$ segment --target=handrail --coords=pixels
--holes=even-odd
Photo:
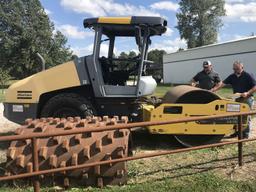
[[[18,135],[4,136],[0,136],[0,141],[9,141],[31,139],[32,146],[33,172],[4,176],[0,177],[0,181],[19,179],[24,178],[33,177],[33,183],[34,191],[39,192],[40,190],[40,184],[38,176],[46,174],[66,171],[85,168],[100,165],[108,164],[113,163],[130,161],[145,158],[156,157],[156,156],[172,154],[202,149],[221,146],[234,144],[238,143],[238,160],[239,166],[243,166],[243,153],[242,146],[243,142],[248,142],[256,140],[256,138],[248,139],[243,139],[242,134],[242,116],[255,115],[256,111],[249,112],[245,112],[216,115],[205,116],[197,117],[189,117],[177,119],[166,121],[157,121],[143,122],[123,124],[110,125],[106,125],[100,126],[95,128],[95,123],[93,127],[88,124],[88,128],[84,128],[72,130],[57,131],[53,133],[34,133],[27,135]],[[237,115],[238,119],[238,140],[212,144],[180,149],[170,150],[159,152],[154,152],[147,154],[142,154],[134,156],[102,161],[82,164],[77,165],[51,169],[43,170],[39,170],[38,153],[38,148],[37,139],[40,138],[59,136],[77,134],[88,132],[97,132],[114,130],[125,129],[136,127],[160,125],[179,123],[210,119],[214,119],[228,117],[232,117]]]
[[[75,134],[79,134],[89,132],[99,132],[106,131],[123,129],[127,129],[137,127],[143,127],[148,126],[161,125],[179,123],[189,122],[202,120],[213,119],[228,117],[238,116],[251,115],[256,115],[256,110],[251,112],[232,113],[228,114],[214,115],[202,116],[181,118],[172,120],[162,121],[156,121],[140,122],[124,124],[109,125],[105,125],[95,128],[95,125],[90,126],[90,124],[87,125],[89,126],[85,128],[81,128],[73,130],[66,130],[47,133],[48,132],[38,133],[32,133],[28,135],[16,135],[4,136],[0,136],[0,142],[3,141],[23,140],[27,139],[38,138],[61,136]]]

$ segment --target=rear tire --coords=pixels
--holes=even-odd
[[[81,116],[79,117],[84,118],[87,116],[91,116],[96,115],[96,112],[89,101],[85,98],[77,94],[71,93],[62,93],[64,94],[60,94],[53,97],[46,103],[41,112],[41,117],[60,117],[58,118],[65,117],[72,117]]]

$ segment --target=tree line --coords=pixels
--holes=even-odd
[[[146,67],[146,74],[144,75],[151,75],[158,81],[156,82],[160,82],[163,76],[163,55],[166,54],[166,51],[164,50],[153,49],[148,52],[147,60],[153,61],[154,64],[151,64]],[[127,52],[121,52],[119,56],[117,56],[117,58],[124,59],[134,58],[134,57],[138,56],[135,51],[133,51]],[[133,64],[128,62],[130,61],[125,62],[121,61],[123,62],[118,63],[119,68],[123,69],[124,67],[125,66],[129,68],[129,64],[131,65]]]
[[[38,58],[37,53],[42,55],[46,62],[46,69],[64,62],[71,59],[72,52],[66,44],[68,39],[59,31],[54,29],[54,26],[45,12],[39,0],[28,0],[24,1],[20,0],[0,0],[0,67],[2,71],[7,71],[10,76],[16,79],[20,79],[28,76],[40,71],[42,67]]]
[[[59,31],[54,28],[54,24],[50,20],[39,0],[0,0],[0,74],[2,79],[4,77],[10,80],[10,76],[15,79],[20,79],[28,76],[40,71],[42,67],[38,58],[37,53],[40,53],[46,61],[46,68],[52,67],[72,59],[72,52],[69,46],[67,46],[67,38]],[[219,28],[222,26],[222,17],[225,16],[224,0],[180,0],[179,3],[180,8],[178,13],[176,15],[178,23],[176,27],[180,34],[181,39],[186,39],[188,49],[217,42],[217,36]],[[148,55],[148,60],[152,60],[157,64],[161,74],[162,57],[166,52],[163,50],[151,50]],[[128,53],[123,52],[117,57],[122,58],[137,56],[135,52],[132,51]]]

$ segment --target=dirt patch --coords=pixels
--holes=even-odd
[[[253,115],[252,122],[252,128],[250,136],[251,137],[255,138],[256,136],[256,117],[254,116]]]
[[[19,125],[10,121],[3,116],[4,107],[2,103],[0,103],[0,135],[1,133],[12,132],[19,127]]]
[[[4,107],[2,103],[0,103],[0,136],[9,135],[14,133],[14,132],[20,125],[17,124],[10,121],[3,116]],[[8,148],[9,144],[8,142],[0,142],[0,163],[1,163],[6,161],[6,149]]]

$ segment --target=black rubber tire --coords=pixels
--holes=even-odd
[[[62,93],[51,98],[45,105],[42,109],[40,117],[60,117],[58,118],[65,117],[74,117],[79,116],[82,118],[86,118],[84,117],[96,115],[96,112],[91,103],[85,98],[77,94],[73,93]]]

